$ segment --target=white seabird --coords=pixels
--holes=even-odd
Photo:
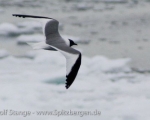
[[[82,57],[81,53],[77,50],[70,47],[77,44],[73,42],[75,41],[68,39],[70,40],[64,40],[60,35],[58,31],[58,27],[59,23],[58,21],[52,18],[39,16],[28,15],[14,14],[13,15],[13,16],[27,18],[35,18],[41,21],[43,25],[43,32],[45,35],[46,39],[47,40],[42,42],[36,43],[28,43],[35,49],[53,50],[61,52],[65,57],[66,59],[66,89],[68,89],[74,81],[75,79],[81,64],[81,57]]]

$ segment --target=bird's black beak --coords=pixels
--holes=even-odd
[[[74,43],[74,45],[79,45],[75,43]]]

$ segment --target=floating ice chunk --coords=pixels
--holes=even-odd
[[[98,71],[105,72],[116,72],[114,73],[119,72],[126,72],[130,71],[130,69],[127,65],[128,62],[130,62],[130,59],[129,58],[123,59],[121,59],[111,60],[105,57],[101,56],[96,56],[89,61],[88,62],[87,66],[90,70],[94,72]]]
[[[17,43],[21,45],[23,45],[27,43],[28,42],[35,42],[44,41],[45,39],[43,35],[39,34],[34,34],[32,35],[22,35],[17,38]]]
[[[92,8],[92,6],[86,3],[79,3],[76,7],[76,9],[80,11],[87,10],[91,8]]]
[[[109,3],[127,3],[129,1],[127,0],[101,0],[101,1]]]
[[[102,56],[97,56],[89,58],[83,56],[81,67],[75,81],[69,90],[65,90],[65,68],[66,70],[65,62],[65,58],[59,54],[59,52],[40,51],[33,51],[30,56],[34,56],[34,52],[35,52],[35,59],[18,58],[10,56],[4,59],[0,59],[0,89],[1,87],[0,94],[1,109],[5,109],[6,107],[9,109],[13,109],[18,111],[23,110],[23,111],[28,110],[34,111],[39,110],[47,111],[50,108],[54,108],[58,110],[58,111],[62,111],[62,107],[65,110],[70,110],[83,111],[85,110],[92,111],[96,109],[101,108],[103,111],[102,119],[125,120],[125,119],[132,120],[141,120],[143,116],[148,120],[149,119],[150,103],[149,101],[150,97],[149,88],[150,80],[150,76],[147,74],[142,74],[130,72],[129,74],[124,73],[121,67],[124,67],[123,69],[127,67],[128,59],[120,59],[112,60]],[[107,71],[113,70],[118,68],[121,68],[120,73],[116,73],[110,72],[108,75]],[[92,119],[92,116],[87,115],[83,116],[88,120]],[[29,119],[31,120],[40,118],[37,116],[32,116]],[[53,116],[44,116],[45,119],[53,118]],[[99,116],[93,116],[95,120],[99,120]],[[76,118],[69,116],[71,120],[75,120]],[[130,78],[132,81],[136,81],[136,84],[132,82],[129,82]],[[116,82],[112,82],[111,79],[116,79]],[[62,120],[67,118],[62,116]],[[18,115],[19,119],[22,117]],[[10,120],[12,118],[8,116]],[[85,71],[84,74],[81,72]],[[5,120],[5,116],[0,116],[4,117]],[[16,118],[16,116],[13,117]]]
[[[23,26],[23,28],[19,28],[15,25],[11,23],[3,23],[1,24],[0,25],[0,35],[11,36],[18,35],[23,33],[28,34],[30,33],[34,33],[34,29],[31,28],[33,27],[28,27],[24,28]]]
[[[46,63],[44,64],[49,63],[47,64],[52,63],[53,65],[64,66],[65,66],[64,62],[65,64],[65,58],[60,52],[52,51],[48,51],[40,50],[35,52],[38,52],[36,53],[35,62],[38,63]]]
[[[9,53],[5,50],[0,50],[0,59],[5,57],[9,56]]]
[[[9,23],[4,23],[0,24],[0,34],[3,35],[11,35],[17,33],[18,33],[19,29],[13,24]]]
[[[26,22],[21,22],[16,25],[19,27],[23,27],[33,29],[38,29],[43,27],[41,26],[40,22],[34,21],[24,21]]]
[[[32,51],[31,51],[27,53],[26,52],[25,57],[30,58],[35,58],[36,57],[36,53]]]
[[[0,9],[0,13],[3,13],[5,11],[2,9]]]

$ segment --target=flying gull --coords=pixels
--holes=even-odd
[[[81,64],[81,57],[82,57],[81,53],[77,50],[73,48],[70,46],[77,45],[74,41],[70,39],[66,40],[61,37],[58,31],[58,27],[59,23],[57,20],[52,18],[39,16],[27,15],[17,14],[13,14],[13,16],[25,18],[35,18],[41,22],[42,22],[43,30],[43,32],[46,38],[46,40],[42,42],[34,43],[28,43],[34,48],[32,49],[36,49],[53,50],[58,51],[64,55],[66,59],[66,89],[68,89],[74,81],[76,77]]]

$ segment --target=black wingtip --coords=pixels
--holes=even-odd
[[[18,14],[12,14],[12,16],[25,18],[39,18],[50,19],[54,19],[52,18],[40,16],[30,15]]]
[[[15,16],[19,14],[17,14],[12,14],[12,16]]]
[[[17,14],[12,14],[12,16],[25,18],[25,16]]]
[[[12,16],[16,16],[17,18],[17,15],[16,14],[12,14]]]
[[[66,89],[67,89],[71,86],[67,84],[67,80],[65,84],[67,85],[65,85]],[[66,75],[66,77],[67,77],[67,76]]]
[[[66,88],[67,89],[68,89],[67,85]]]
[[[70,86],[66,85],[67,86],[65,86],[67,90]]]
[[[72,68],[69,74],[67,75],[66,76],[67,80],[66,78],[66,89],[67,89],[71,86],[75,79],[81,64],[81,53],[80,53],[78,58]]]

